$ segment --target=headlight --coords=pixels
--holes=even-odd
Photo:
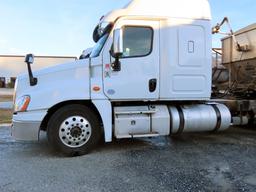
[[[18,99],[17,100],[14,106],[14,112],[22,112],[26,111],[30,102],[30,96],[26,95],[24,96],[23,96]]]

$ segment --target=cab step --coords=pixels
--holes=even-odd
[[[157,137],[161,135],[157,132],[151,132],[149,133],[140,133],[125,135],[118,135],[115,137],[119,139],[126,138],[142,138],[153,137]]]
[[[137,107],[137,106],[135,107],[115,107],[114,114],[117,115],[126,115],[143,114],[152,114],[156,113],[156,109],[151,107],[145,106],[141,106]]]

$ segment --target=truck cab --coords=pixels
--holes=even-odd
[[[32,73],[37,80],[36,84],[30,84],[28,75],[22,75],[18,77],[15,88],[15,111],[13,117],[12,135],[19,140],[38,140],[40,131],[46,131],[50,144],[56,149],[68,155],[80,155],[88,153],[99,142],[100,138],[104,138],[105,142],[111,142],[113,138],[133,138],[175,135],[185,132],[226,130],[231,122],[231,115],[229,110],[225,105],[210,102],[212,81],[211,30],[211,14],[208,0],[160,0],[156,1],[134,0],[121,9],[112,11],[104,16],[94,30],[93,37],[96,44],[88,56],[72,63],[64,64],[34,72]]]

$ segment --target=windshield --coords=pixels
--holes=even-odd
[[[109,33],[106,33],[106,34],[102,36],[93,48],[91,53],[90,56],[91,58],[99,56],[100,53],[109,35]]]

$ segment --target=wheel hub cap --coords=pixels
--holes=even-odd
[[[79,116],[73,116],[64,120],[61,125],[59,129],[59,137],[62,143],[67,146],[73,148],[77,148],[82,146],[87,143],[91,135],[92,131],[91,126],[88,120],[83,117]]]
[[[70,134],[71,136],[76,138],[80,137],[82,133],[82,129],[79,127],[75,127],[70,130]]]

